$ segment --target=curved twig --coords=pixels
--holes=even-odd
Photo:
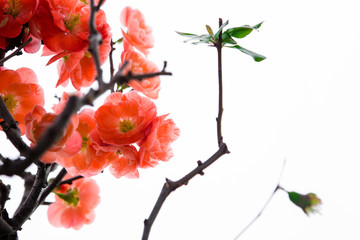
[[[169,195],[178,188],[182,186],[187,184],[190,180],[198,174],[202,175],[204,174],[203,170],[209,166],[226,153],[230,153],[226,145],[223,141],[221,130],[221,120],[223,109],[222,78],[222,66],[221,62],[222,60],[221,56],[222,40],[220,33],[219,41],[217,45],[218,53],[218,67],[219,89],[219,111],[217,119],[217,123],[218,143],[219,148],[208,160],[203,163],[200,161],[198,161],[198,167],[197,167],[189,173],[179,180],[174,182],[168,179],[167,178],[156,203],[148,219],[145,219],[144,224],[144,229],[143,233],[142,240],[147,240],[149,236],[151,228],[163,204]],[[219,26],[223,25],[222,24],[222,19],[219,19]]]
[[[283,173],[285,167],[286,159],[285,159],[283,163],[279,178],[277,184],[277,185],[274,190],[257,215],[248,223],[234,239],[235,240],[236,240],[252,225],[262,214],[268,205],[271,201],[276,192],[280,189],[282,189],[282,186],[281,188],[280,183]]]
[[[32,40],[31,36],[29,39],[24,42],[13,52],[9,55],[0,60],[0,66],[2,66],[4,65],[2,64],[11,58],[19,54],[22,49],[32,41]]]

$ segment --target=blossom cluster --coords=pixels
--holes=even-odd
[[[168,161],[173,155],[171,144],[179,135],[179,130],[172,119],[168,119],[168,114],[158,115],[156,106],[152,99],[157,99],[160,88],[160,77],[154,77],[146,79],[129,81],[126,85],[119,86],[116,91],[107,96],[103,104],[96,109],[85,108],[73,116],[59,138],[39,159],[45,163],[56,163],[64,167],[68,173],[67,179],[80,174],[84,179],[74,181],[72,185],[62,185],[54,191],[56,203],[50,205],[48,212],[49,222],[55,226],[78,229],[84,224],[92,222],[94,218],[93,210],[99,202],[99,189],[95,181],[88,178],[101,172],[107,167],[116,178],[122,177],[139,178],[139,168],[155,167],[159,161]],[[33,40],[23,49],[28,53],[36,53],[43,45],[42,56],[51,56],[48,65],[56,62],[59,76],[54,86],[65,86],[70,82],[77,91],[73,93],[64,92],[59,103],[52,107],[52,111],[47,111],[44,107],[44,91],[38,83],[36,74],[29,67],[12,70],[0,67],[0,94],[5,104],[21,130],[21,135],[29,139],[33,148],[63,110],[71,94],[82,95],[81,89],[92,85],[95,80],[97,73],[93,58],[88,49],[90,7],[89,0],[18,0],[14,1],[0,0],[0,49],[6,52],[30,38]],[[120,21],[124,27],[122,34],[123,49],[119,69],[126,62],[127,66],[123,74],[131,73],[132,75],[159,72],[157,66],[147,58],[154,43],[151,26],[146,25],[144,15],[138,10],[127,7],[120,13]],[[111,50],[111,30],[103,10],[96,12],[95,25],[102,38],[99,48],[100,61],[101,65],[106,61]]]

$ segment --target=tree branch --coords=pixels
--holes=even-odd
[[[200,161],[198,161],[198,167],[193,170],[179,180],[174,182],[168,179],[167,178],[156,203],[148,219],[145,219],[144,224],[144,229],[143,233],[142,240],[147,240],[149,236],[151,228],[163,204],[169,195],[178,188],[182,186],[187,184],[190,180],[198,174],[202,175],[204,174],[203,170],[209,166],[226,153],[230,153],[226,145],[223,141],[221,130],[221,121],[223,109],[223,105],[222,80],[222,60],[221,56],[222,40],[220,32],[219,40],[217,44],[215,45],[218,51],[218,68],[219,90],[219,107],[217,121],[217,127],[218,143],[219,149],[208,160],[203,163]],[[223,25],[222,24],[222,19],[219,19],[219,26]],[[164,67],[165,69],[166,63]]]
[[[40,194],[42,190],[45,186],[47,182],[46,179],[48,175],[50,169],[50,165],[46,165],[44,166],[38,166],[38,168],[35,180],[33,185],[25,201],[22,202],[19,207],[16,211],[12,219],[13,226],[14,230],[20,230],[25,221],[28,220],[28,219],[36,208]]]
[[[5,206],[6,201],[9,200],[9,196],[11,188],[11,186],[9,185],[5,185],[2,181],[1,179],[0,181],[0,212],[3,211],[3,210]]]
[[[60,183],[59,182],[57,186],[60,186],[65,184],[69,184],[70,185],[75,181],[79,179],[85,178],[83,176],[79,175],[62,181]]]
[[[102,40],[102,38],[101,34],[97,31],[96,26],[96,16],[97,10],[98,12],[103,1],[99,1],[99,5],[95,6],[94,0],[90,0],[91,13],[90,11],[89,28],[90,35],[89,38],[89,45],[88,49],[89,51],[92,55],[94,63],[96,67],[97,72],[97,76],[96,78],[98,82],[99,86],[99,88],[103,88],[104,83],[103,79],[101,66],[100,61],[100,57],[98,48]]]
[[[219,90],[219,94],[218,113],[218,117],[216,118],[217,124],[217,132],[218,144],[219,148],[220,146],[223,142],[222,132],[221,128],[222,124],[221,125],[222,120],[223,108],[223,93],[222,74],[222,30],[219,35],[219,37],[218,41],[215,45],[216,49],[217,49],[218,61],[218,72]],[[220,17],[219,22],[219,26],[220,28],[223,23],[223,21]]]
[[[36,207],[37,207],[43,203],[48,195],[58,186],[61,185],[58,183],[60,183],[67,173],[66,169],[64,168],[62,168],[62,169],[58,174],[50,183],[44,191],[42,192]]]
[[[233,239],[236,240],[252,225],[262,214],[267,207],[268,205],[271,201],[276,192],[280,189],[282,189],[280,185],[281,178],[285,167],[286,159],[285,159],[283,163],[279,178],[277,184],[277,185],[272,193],[268,199],[265,203],[264,205],[255,217],[242,229],[242,231]]]
[[[29,146],[25,143],[21,137],[21,132],[17,125],[17,123],[12,116],[7,107],[2,97],[0,97],[0,115],[3,120],[0,124],[7,137],[13,145],[20,153],[21,156],[27,156],[31,150]],[[21,160],[15,160],[3,159],[3,164],[0,168],[0,175],[4,175],[11,176],[15,174],[20,176],[24,171],[33,161]],[[40,162],[36,161],[37,165]]]
[[[202,175],[205,173],[202,171],[213,163],[223,155],[229,152],[227,148],[226,144],[222,144],[216,153],[209,158],[208,160],[203,163],[200,161],[198,161],[198,167],[197,167],[182,178],[177,181],[172,181],[166,178],[166,183],[164,184],[160,194],[156,203],[148,219],[144,220],[144,229],[143,233],[142,240],[147,240],[152,226],[163,204],[168,196],[174,191],[178,188],[184,185],[187,185],[190,180],[198,174]]]

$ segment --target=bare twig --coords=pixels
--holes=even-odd
[[[229,152],[227,147],[223,140],[221,132],[221,119],[223,110],[222,82],[222,67],[221,60],[222,62],[221,54],[222,42],[220,33],[219,41],[219,45],[217,46],[218,52],[218,67],[219,89],[219,111],[217,121],[218,144],[219,148],[208,160],[203,163],[200,161],[198,161],[198,167],[197,167],[189,173],[179,180],[174,182],[168,179],[167,178],[156,203],[152,210],[149,218],[144,221],[144,229],[143,233],[142,240],[147,240],[149,236],[152,226],[163,204],[169,195],[178,188],[182,186],[187,184],[190,180],[198,174],[202,175],[205,173],[202,171],[213,163],[223,155]],[[223,25],[221,18],[219,21],[219,26]]]
[[[277,185],[274,190],[257,215],[242,229],[242,231],[233,239],[236,240],[252,225],[262,214],[268,205],[271,201],[276,192],[280,189],[282,189],[280,185],[280,183],[283,173],[285,167],[286,159],[285,159],[283,163],[279,178],[277,184]]]
[[[56,186],[62,186],[60,185],[68,184],[70,185],[75,181],[79,179],[85,178],[83,176],[79,175],[62,181]]]
[[[33,149],[32,149],[27,158],[28,161],[34,161],[42,156],[46,151],[48,149],[60,138],[63,133],[63,130],[66,128],[70,118],[80,107],[79,104],[79,98],[76,96],[71,96],[68,101],[62,113],[56,118],[54,123],[49,127]]]
[[[110,44],[111,49],[109,54],[110,70],[110,78],[113,78],[115,70],[114,68],[113,57],[113,53],[115,49],[114,46],[114,41],[113,43],[112,38]],[[111,91],[114,91],[114,88],[112,88]]]
[[[44,191],[42,192],[36,207],[37,207],[43,203],[48,195],[58,186],[61,185],[58,183],[60,183],[67,173],[66,169],[64,168],[62,168],[62,169],[58,174],[50,183]]]
[[[97,72],[97,79],[99,86],[99,88],[103,88],[104,83],[103,79],[101,66],[100,61],[100,57],[98,48],[102,40],[102,38],[101,34],[97,31],[96,26],[96,16],[97,10],[98,12],[103,1],[99,1],[99,5],[95,6],[94,0],[91,0],[90,3],[91,10],[90,14],[89,25],[89,30],[90,34],[89,39],[89,48],[88,46],[89,51],[92,55],[96,68]]]
[[[20,203],[20,205],[25,201],[28,195],[29,195],[35,180],[35,175],[29,172],[26,172],[25,174],[24,172],[22,177],[24,181],[24,190],[23,197]]]
[[[216,153],[213,155],[206,161],[204,163],[198,162],[198,167],[197,167],[185,176],[177,181],[172,181],[167,178],[156,203],[148,219],[144,220],[144,229],[143,233],[142,240],[147,240],[149,236],[151,228],[163,204],[168,196],[174,191],[178,188],[184,185],[187,185],[190,180],[198,174],[202,175],[205,173],[202,171],[213,163],[223,155],[229,152],[227,148],[226,144],[222,144]]]
[[[217,134],[219,148],[223,141],[223,140],[221,128],[222,124],[221,125],[222,120],[223,108],[223,93],[222,74],[222,30],[219,35],[219,37],[218,41],[215,45],[218,54],[218,72],[219,90],[219,94],[218,113],[218,117],[216,118],[217,124]],[[219,28],[223,23],[223,21],[220,17],[219,22]]]
[[[22,49],[32,41],[32,38],[30,38],[24,42],[13,52],[11,54],[0,60],[0,66],[3,66],[3,63],[10,59],[11,58],[19,54]]]
[[[33,185],[25,201],[22,202],[19,207],[16,211],[12,219],[13,227],[16,230],[20,230],[25,221],[28,220],[28,219],[36,208],[39,197],[42,190],[45,186],[47,177],[50,169],[50,165],[45,165],[45,167],[41,166],[38,166],[38,168],[35,180]]]
[[[11,186],[9,185],[5,185],[2,181],[1,179],[0,181],[0,212],[4,209],[6,201],[9,199],[10,189],[11,191]]]
[[[17,125],[17,123],[12,116],[7,107],[2,97],[0,95],[0,117],[4,120],[0,124],[7,137],[13,145],[20,153],[20,155],[25,156],[29,154],[31,150],[29,146],[25,143],[21,137],[21,132]],[[10,160],[6,159],[0,167],[0,175],[6,175],[10,176],[15,175],[21,175],[26,168],[32,163],[32,161],[20,160]],[[39,163],[38,160],[34,162]]]

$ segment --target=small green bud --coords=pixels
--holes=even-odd
[[[318,212],[317,207],[322,203],[321,199],[317,197],[317,195],[313,193],[309,193],[305,195],[300,194],[296,192],[288,192],[289,197],[292,202],[303,210],[305,214],[309,215],[309,213],[314,213]]]

